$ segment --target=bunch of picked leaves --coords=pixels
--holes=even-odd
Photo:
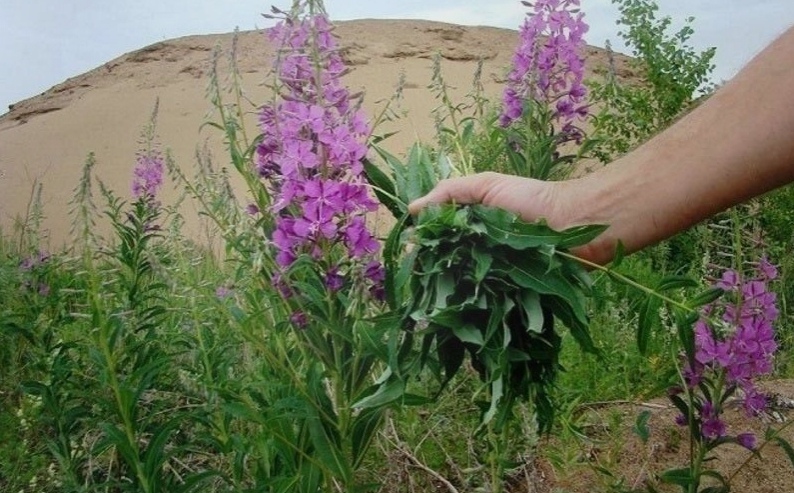
[[[429,208],[420,215],[413,233],[413,249],[403,260],[403,271],[410,270],[412,274],[406,279],[409,298],[404,317],[419,323],[423,361],[433,347],[446,381],[460,369],[468,353],[472,365],[489,389],[489,398],[484,410],[483,423],[498,417],[498,423],[509,417],[512,406],[518,399],[533,399],[541,428],[550,425],[553,410],[548,393],[557,376],[562,339],[555,328],[555,318],[564,324],[585,351],[595,352],[588,330],[585,301],[589,285],[588,275],[574,259],[558,255],[559,251],[587,243],[602,231],[602,227],[580,227],[558,232],[541,223],[525,223],[509,212],[477,205],[460,207],[448,205]]]
[[[512,407],[517,401],[530,399],[534,402],[540,428],[549,428],[553,413],[549,392],[560,368],[559,359],[562,339],[555,325],[555,319],[565,325],[584,351],[596,352],[589,334],[585,303],[590,286],[589,276],[575,258],[564,253],[568,249],[587,243],[604,230],[603,226],[583,226],[556,232],[543,222],[526,223],[510,212],[478,205],[460,206],[448,204],[428,207],[415,218],[404,216],[385,245],[388,296],[397,316],[401,342],[391,341],[390,383],[418,369],[431,368],[445,384],[461,369],[467,354],[487,389],[487,398],[482,401],[484,425],[495,419],[499,427],[510,418]],[[415,146],[404,165],[391,156],[385,156],[394,174],[394,182],[370,168],[370,177],[382,191],[381,198],[396,197],[406,202],[427,192],[438,178],[432,171],[444,168]],[[387,384],[383,390],[393,396],[395,387]],[[387,202],[391,209],[399,208],[395,201]],[[444,161],[442,153],[436,160]]]

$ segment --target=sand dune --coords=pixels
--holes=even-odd
[[[207,145],[219,164],[227,163],[220,133],[201,124],[212,116],[212,106],[206,96],[216,45],[222,52],[217,61],[223,78],[228,72],[228,54],[235,34],[192,36],[161,42],[114,59],[91,71],[69,79],[42,94],[10,106],[10,111],[0,118],[0,227],[8,234],[17,218],[24,216],[35,184],[41,184],[45,218],[42,229],[53,248],[69,242],[68,202],[78,181],[80,170],[89,152],[96,153],[96,175],[122,196],[127,196],[140,133],[159,99],[158,139],[182,167],[192,167],[197,147]],[[427,87],[431,80],[433,56],[441,55],[444,78],[455,87],[453,95],[459,99],[469,92],[478,61],[483,60],[482,79],[487,93],[496,99],[517,40],[515,31],[485,27],[465,27],[434,22],[394,20],[360,20],[339,23],[337,32],[346,60],[352,69],[345,79],[350,89],[365,91],[365,109],[374,117],[393,93],[403,73],[404,85],[402,108],[407,116],[396,123],[386,124],[380,131],[400,130],[400,134],[388,140],[386,147],[398,154],[417,139],[426,140],[433,138],[432,109],[438,104]],[[241,79],[251,103],[247,130],[254,136],[256,104],[267,99],[266,81],[272,50],[262,32],[239,32],[236,50]],[[585,53],[590,73],[606,65],[606,52],[590,46]],[[164,198],[166,202],[177,195],[172,186],[166,184]],[[618,70],[629,76],[624,57],[618,57]]]

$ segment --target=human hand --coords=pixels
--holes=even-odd
[[[543,218],[551,228],[560,230],[575,226],[588,224],[586,217],[583,213],[586,209],[583,195],[579,193],[577,180],[554,182],[544,181],[492,172],[486,172],[468,176],[443,180],[428,194],[416,200],[409,205],[409,213],[416,214],[423,208],[430,204],[454,202],[458,204],[481,204],[491,207],[500,208],[513,212],[529,223]],[[600,237],[589,244],[576,249],[573,253],[590,262],[607,263],[614,254],[615,243],[607,238]]]

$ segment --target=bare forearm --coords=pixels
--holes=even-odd
[[[650,141],[620,160],[572,184],[575,189],[591,198],[593,207],[578,222],[607,222],[613,226],[607,231],[608,240],[597,246],[604,250],[593,254],[597,258],[610,259],[616,240],[622,241],[631,252],[674,234],[724,209],[794,180],[794,28],[790,28],[734,78],[696,110]]]

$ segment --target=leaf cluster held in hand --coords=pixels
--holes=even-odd
[[[509,417],[512,405],[519,399],[533,398],[541,426],[548,427],[552,413],[549,391],[559,369],[561,338],[554,326],[555,317],[564,324],[585,351],[595,352],[594,346],[588,332],[584,297],[589,288],[588,275],[576,261],[558,254],[559,250],[585,244],[604,230],[601,226],[578,227],[559,232],[542,223],[525,223],[509,212],[478,205],[461,207],[446,205],[428,208],[419,215],[413,234],[414,246],[395,275],[395,289],[409,294],[405,317],[423,328],[415,333],[422,337],[421,366],[430,361],[431,350],[435,351],[439,371],[447,382],[461,368],[467,353],[484,383],[489,387],[489,402],[484,404],[483,423],[497,418],[499,424]]]

